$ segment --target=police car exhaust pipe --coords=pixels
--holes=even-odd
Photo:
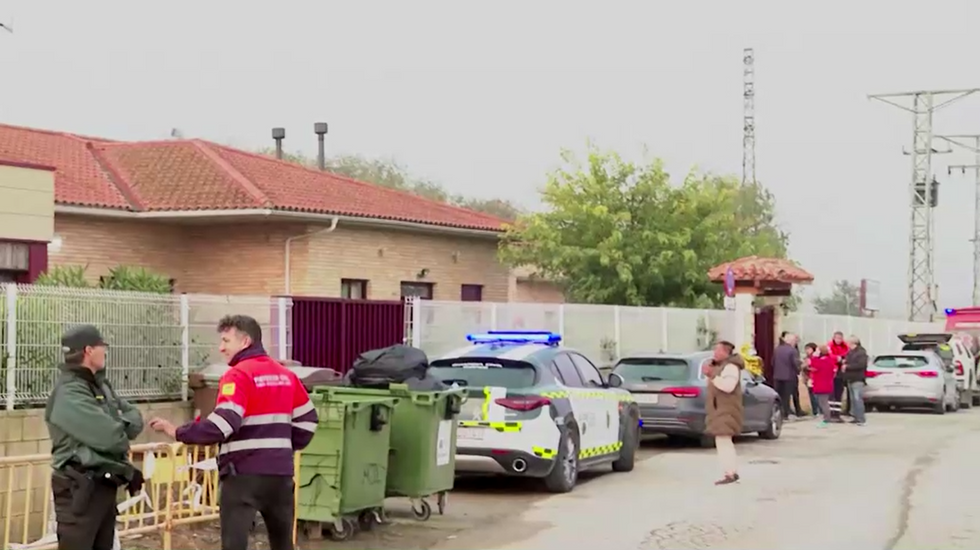
[[[527,464],[525,460],[520,458],[516,458],[512,463],[512,469],[517,473],[523,473],[527,468]]]

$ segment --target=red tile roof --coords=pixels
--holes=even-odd
[[[709,280],[722,283],[730,266],[737,281],[767,282],[779,282],[799,284],[812,283],[814,276],[788,259],[761,258],[757,256],[747,256],[712,268],[708,273]]]
[[[341,215],[419,223],[430,225],[485,230],[501,230],[504,221],[493,216],[422,198],[405,192],[394,190],[201,140],[176,140],[141,142],[120,142],[60,132],[4,125],[0,125],[0,161],[48,165],[56,168],[56,200],[59,204],[136,211],[180,211],[195,210],[264,209]]]

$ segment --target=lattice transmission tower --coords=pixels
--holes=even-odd
[[[910,201],[910,224],[907,303],[908,319],[912,321],[932,321],[937,311],[937,288],[935,282],[935,258],[934,254],[935,236],[935,220],[933,212],[938,203],[938,184],[932,173],[932,157],[934,153],[947,152],[934,149],[933,116],[934,112],[960,99],[980,91],[979,89],[920,91],[870,95],[869,99],[875,99],[894,106],[913,114],[913,137],[911,150],[906,153],[911,157],[911,179],[908,190]],[[911,105],[903,105],[898,98],[911,98]]]
[[[743,137],[742,184],[756,184],[755,129],[755,61],[753,48],[744,48],[743,53]]]

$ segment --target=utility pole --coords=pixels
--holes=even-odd
[[[934,112],[958,100],[980,91],[980,87],[971,89],[922,91],[869,95],[869,99],[875,99],[896,107],[913,114],[913,135],[912,148],[910,152],[912,173],[909,185],[910,209],[910,228],[907,305],[908,319],[912,321],[931,321],[937,311],[936,298],[934,245],[935,240],[933,208],[937,205],[936,183],[932,174],[932,154],[941,152],[933,149],[933,116]],[[901,105],[899,98],[911,98],[911,106]]]
[[[974,230],[972,241],[973,247],[973,278],[972,305],[980,307],[980,135],[975,134],[971,135],[952,135],[936,136],[950,143],[972,151],[974,155],[974,164],[965,165],[949,165],[947,174],[951,174],[955,169],[964,174],[969,170],[973,170],[975,178]],[[964,144],[959,140],[971,140],[973,145]]]
[[[756,184],[755,153],[755,95],[754,48],[744,48],[743,53],[743,161],[742,184]]]

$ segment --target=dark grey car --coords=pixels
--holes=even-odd
[[[701,373],[701,366],[712,357],[710,351],[688,354],[641,354],[628,356],[619,360],[612,371],[623,379],[623,388],[630,391],[639,406],[644,433],[657,433],[700,440],[704,446],[713,446],[713,438],[705,437],[705,410],[707,381]],[[744,407],[743,433],[758,433],[763,439],[778,439],[783,423],[777,392],[743,369],[741,383]]]

